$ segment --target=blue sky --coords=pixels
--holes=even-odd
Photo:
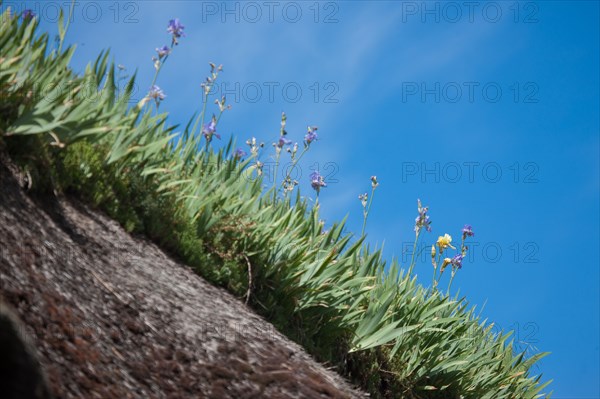
[[[170,43],[166,27],[169,18],[180,17],[186,32],[161,73],[158,83],[167,95],[160,109],[170,112],[170,122],[184,124],[200,106],[200,84],[209,73],[208,61],[225,65],[218,90],[225,90],[233,108],[222,118],[218,131],[226,138],[234,134],[240,144],[253,135],[269,144],[277,138],[281,111],[287,112],[289,138],[301,142],[307,125],[318,125],[319,138],[301,166],[303,193],[312,195],[307,183],[311,168],[319,168],[328,183],[319,198],[323,216],[329,223],[349,215],[348,229],[359,233],[362,222],[361,207],[357,195],[370,189],[369,177],[376,174],[380,180],[367,228],[369,243],[384,247],[385,257],[406,263],[412,243],[417,197],[429,206],[434,230],[424,238],[429,245],[445,232],[459,240],[461,226],[469,222],[476,233],[471,257],[457,276],[454,285],[475,306],[501,329],[515,329],[521,347],[553,352],[534,370],[553,380],[554,398],[600,398],[599,253],[599,2],[442,2],[343,1],[339,2],[245,2],[160,1],[78,2],[67,41],[78,45],[73,65],[79,71],[103,49],[110,47],[115,61],[131,72],[138,69],[139,99],[143,96],[154,75],[151,59],[155,48]],[[42,22],[42,29],[54,33],[57,2],[4,1],[18,9],[33,8]],[[425,256],[415,269],[424,285],[430,283],[431,267]]]

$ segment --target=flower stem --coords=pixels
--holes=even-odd
[[[305,147],[298,157],[292,162],[292,164],[288,170],[288,172],[282,182],[277,191],[279,192],[288,178],[290,178],[290,171],[294,170],[295,167],[301,159],[306,152],[308,151],[308,147]],[[284,196],[286,196],[288,192],[284,191]]]
[[[413,250],[410,265],[408,275],[411,275],[415,264],[415,257],[416,249],[421,230],[419,229],[416,234],[415,242],[413,246]]]
[[[205,92],[203,100],[203,105],[201,113],[199,116],[201,119],[200,129],[202,130],[202,129],[204,125],[205,116],[206,108],[208,100],[208,90],[205,90]]]
[[[366,227],[367,219],[370,212],[371,206],[373,200],[375,189],[373,186],[372,189],[371,195],[369,199],[369,203],[367,207],[365,214],[364,212],[363,224],[361,232],[361,237],[365,235],[364,234]]]
[[[168,57],[168,55],[166,55],[164,60],[162,61],[159,60],[160,62],[159,66],[156,69],[155,74],[154,76],[151,84],[150,87],[154,86],[157,80],[159,72],[164,64],[164,63]]]
[[[450,289],[454,278],[456,273],[455,274],[455,270],[453,268],[451,275],[451,276],[447,290],[447,295],[451,294],[450,293]]]
[[[154,86],[158,77],[158,75],[163,66],[166,62],[170,54],[170,51],[172,51],[173,47],[173,43],[172,42],[170,50],[165,56],[164,59],[160,60],[160,57],[158,61],[160,62],[158,68],[156,68],[156,71],[151,84],[150,87]]]
[[[277,195],[278,191],[276,188],[277,181],[277,177],[279,164],[281,152],[281,147],[277,152],[275,167],[272,190],[273,188],[273,203],[275,203],[277,199]]]

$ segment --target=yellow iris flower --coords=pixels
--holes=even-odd
[[[445,236],[439,236],[438,241],[437,239],[437,244],[440,249],[440,252],[443,252],[443,250],[449,247],[453,249],[457,249],[451,245],[452,237],[448,234],[443,235]]]

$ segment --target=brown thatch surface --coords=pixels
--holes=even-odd
[[[7,160],[0,160],[0,298],[13,307],[24,324],[24,333],[29,336],[46,372],[51,390],[56,397],[71,398],[352,398],[364,397],[334,372],[317,363],[298,346],[281,335],[268,323],[230,294],[209,284],[184,265],[176,262],[147,240],[130,236],[117,223],[73,200],[50,197],[33,200],[22,189],[19,175]]]

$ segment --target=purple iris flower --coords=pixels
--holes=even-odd
[[[213,117],[210,122],[204,124],[202,131],[202,133],[208,141],[211,141],[212,137],[215,136],[219,139],[221,139],[220,135],[216,133],[216,121],[214,117]]]
[[[148,97],[155,99],[156,101],[160,100],[164,100],[164,99],[166,96],[159,86],[153,85],[150,90],[148,94]]]
[[[285,145],[288,145],[292,143],[292,141],[287,139],[283,136],[280,136],[279,141],[278,139],[277,147],[281,148]]]
[[[34,18],[36,14],[30,9],[25,9],[22,14],[22,18],[25,20],[28,20]]]
[[[248,154],[241,148],[237,148],[234,153],[234,158],[239,159],[240,159],[246,156]]]
[[[463,239],[465,239],[467,237],[474,236],[474,232],[472,230],[472,226],[470,225],[465,225],[463,229],[462,230]]]
[[[452,258],[451,263],[453,266],[459,269],[462,268],[462,263],[464,256],[461,254],[457,254]]]
[[[426,231],[431,232],[431,225],[430,227],[431,222],[429,216],[427,215],[428,209],[428,207],[420,207],[420,205],[418,210],[419,214],[420,215],[416,217],[415,222],[415,232],[417,232],[421,229],[425,227]]]
[[[325,187],[327,186],[324,180],[323,176],[320,175],[318,171],[314,171],[310,176],[311,182],[311,186],[318,194],[321,188],[321,187]]]
[[[181,21],[177,18],[170,20],[169,23],[167,31],[172,34],[174,38],[178,38],[185,35],[183,34],[184,26],[179,22]]]
[[[306,135],[305,136],[305,141],[308,145],[309,144],[318,138],[317,132],[316,134],[317,127],[308,127],[308,131]]]
[[[164,46],[160,48],[156,48],[156,52],[158,53],[159,59],[162,58],[170,53],[171,51],[169,47],[165,45],[166,46]]]

